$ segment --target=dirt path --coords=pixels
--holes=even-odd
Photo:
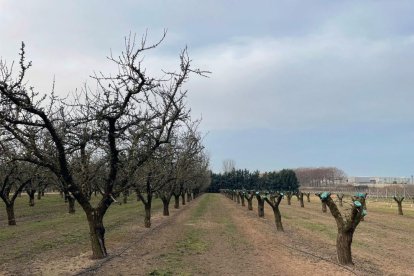
[[[140,241],[117,257],[112,258],[97,269],[86,274],[109,275],[261,275],[313,275],[318,271],[325,275],[353,275],[355,274],[327,260],[323,260],[293,248],[285,242],[291,238],[285,234],[276,232],[274,226],[268,221],[261,219],[222,196],[217,194],[206,194],[192,203],[191,207],[178,214],[172,223],[166,227],[161,227],[150,232]]]

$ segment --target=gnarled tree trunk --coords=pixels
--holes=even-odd
[[[74,214],[75,212],[75,198],[70,195],[67,196],[68,206],[68,213],[70,214]]]
[[[253,209],[253,203],[252,205],[253,198],[253,194],[245,194],[245,197],[248,203],[248,210],[252,211]]]
[[[325,202],[329,208],[331,212],[336,221],[337,225],[337,243],[336,243],[338,262],[344,265],[353,265],[351,248],[353,236],[355,230],[362,218],[365,214],[362,203],[358,201],[354,201],[351,211],[350,215],[343,217],[338,208],[334,202],[331,198],[329,193],[325,193],[320,195],[321,201]]]
[[[183,192],[181,193],[182,205],[185,205],[186,203],[185,197],[185,193]]]
[[[14,211],[14,202],[12,202],[7,204],[6,203],[6,208],[8,220],[8,225],[16,225],[16,223]]]
[[[338,231],[337,238],[336,246],[337,248],[337,255],[339,263],[344,264],[353,264],[352,257],[352,253],[351,248],[354,231]]]
[[[260,195],[256,195],[256,198],[258,202],[258,216],[260,217],[264,217],[264,204],[265,200],[263,198],[262,199]]]
[[[28,190],[27,193],[29,197],[29,206],[32,207],[35,205],[35,194],[36,190]]]
[[[402,204],[403,199],[404,201],[404,197],[398,197],[394,196],[394,200],[397,202],[398,208],[398,215],[403,215]]]
[[[283,197],[283,195],[281,194],[278,194],[270,196],[270,198],[269,200],[266,196],[264,199],[271,207],[273,211],[277,230],[282,232],[284,231],[282,223],[282,219],[281,214],[279,209],[279,205]]]
[[[244,208],[245,204],[245,197],[244,196],[240,191],[239,195],[241,203],[241,207],[242,205]]]
[[[297,195],[298,199],[300,203],[300,207],[303,208],[304,208],[304,193],[299,192]]]
[[[105,245],[105,229],[103,223],[103,214],[96,210],[92,210],[91,212],[87,213],[87,217],[89,225],[90,233],[90,239],[92,247],[92,259],[100,259],[106,257],[107,253]]]
[[[171,197],[168,198],[168,197],[161,196],[161,197],[163,204],[163,215],[165,216],[169,216],[169,206]]]
[[[149,200],[148,202],[144,204],[145,210],[144,226],[147,228],[150,228],[151,226],[151,201]]]
[[[289,191],[287,194],[286,192],[286,196],[288,205],[291,205],[291,201],[292,195]]]
[[[341,194],[337,194],[337,197],[339,201],[339,206],[343,207],[343,200],[344,194],[340,193]]]
[[[174,198],[175,202],[174,207],[175,209],[179,209],[179,203],[180,195],[178,194],[179,195],[174,194]]]

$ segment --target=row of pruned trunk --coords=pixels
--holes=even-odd
[[[343,215],[331,197],[330,192],[316,193],[322,203],[322,210],[326,212],[326,209],[329,208],[332,215],[335,219],[337,224],[337,239],[336,243],[337,255],[339,263],[346,265],[353,265],[351,249],[353,235],[358,225],[363,219],[366,214],[366,194],[358,194],[352,198],[352,202],[349,214]],[[248,209],[253,211],[252,204],[253,198],[256,198],[258,202],[258,213],[259,217],[264,217],[264,203],[267,202],[271,207],[273,211],[275,219],[276,227],[278,231],[284,231],[281,219],[281,214],[279,208],[280,203],[285,195],[290,206],[290,199],[294,194],[290,192],[285,193],[273,193],[246,191],[221,190],[221,192],[231,199],[239,203],[240,201],[244,207],[244,199],[246,199],[248,203]],[[304,193],[297,193],[296,195],[302,206]],[[337,196],[341,206],[342,206],[343,195],[339,194]]]

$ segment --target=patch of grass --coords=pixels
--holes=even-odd
[[[281,215],[283,219],[285,219],[290,220],[292,217],[288,215],[284,214]]]
[[[151,276],[170,276],[175,275],[169,270],[160,270],[156,269],[154,270],[147,275]]]
[[[217,200],[217,197],[214,197],[214,195],[209,194],[205,194],[207,195],[204,195],[198,204],[198,206],[193,210],[191,216],[193,221],[201,218],[206,212],[208,207],[211,203],[212,206]]]
[[[0,254],[0,263],[5,264],[10,263],[11,267],[14,262],[21,262],[43,253],[60,251],[63,254],[78,254],[87,250],[90,250],[89,229],[85,214],[79,205],[76,203],[76,214],[68,214],[68,209],[62,198],[57,194],[48,194],[40,200],[37,200],[34,207],[28,207],[28,196],[23,196],[17,199],[15,205],[15,210],[17,225],[8,227],[6,217],[2,214],[0,217],[0,248],[9,248]],[[106,230],[107,247],[110,251],[110,243],[115,240],[126,241],[127,237],[132,225],[143,225],[144,211],[141,202],[131,201],[126,204],[118,205],[114,205],[110,207],[104,219],[104,223]],[[160,200],[153,201],[153,212],[160,212],[163,203]],[[0,203],[0,212],[4,212],[5,206]],[[97,201],[97,197],[93,200]]]
[[[201,230],[197,229],[192,229],[186,233],[186,238],[180,241],[178,241],[176,246],[178,251],[179,252],[183,254],[200,254],[203,252],[207,249],[207,245],[202,239],[202,234]]]
[[[317,223],[309,221],[305,221],[301,220],[302,221],[298,221],[298,225],[299,224],[303,227],[313,232],[326,236],[331,240],[335,240],[337,235],[337,231],[336,227],[334,227],[327,225],[319,223]]]

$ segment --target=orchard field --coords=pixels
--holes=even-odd
[[[28,207],[27,196],[16,199],[16,214],[17,226],[8,226],[4,213],[0,218],[0,270],[3,275],[119,275],[297,275],[314,275],[316,270],[322,275],[413,275],[414,219],[414,208],[410,201],[403,204],[404,216],[398,216],[395,202],[372,199],[367,201],[368,216],[357,228],[352,246],[354,266],[343,267],[337,262],[335,246],[336,232],[335,222],[329,211],[322,214],[320,200],[314,196],[308,204],[305,199],[305,208],[300,208],[299,202],[293,197],[290,207],[284,199],[280,206],[284,229],[283,233],[276,231],[272,211],[266,203],[264,219],[257,216],[257,205],[252,212],[220,194],[205,194],[177,210],[172,209],[169,217],[162,217],[162,203],[155,199],[152,229],[145,228],[143,224],[144,216],[141,203],[130,197],[128,203],[111,207],[105,218],[109,256],[103,260],[91,260],[88,236],[88,227],[78,205],[76,214],[67,214],[67,207],[58,194],[49,194],[36,202],[35,207]],[[342,208],[347,208],[347,197]]]

